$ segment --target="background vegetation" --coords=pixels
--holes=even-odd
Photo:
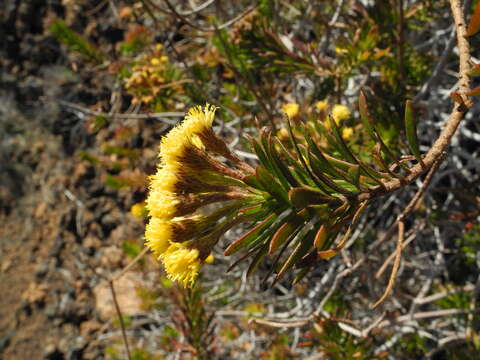
[[[245,136],[256,136],[263,125],[283,140],[288,130],[282,112],[287,112],[297,126],[305,126],[341,105],[346,107],[340,122],[343,140],[366,162],[379,162],[357,107],[359,91],[363,89],[378,132],[388,147],[403,155],[410,155],[404,124],[405,100],[412,99],[418,124],[419,150],[426,153],[448,118],[454,103],[449,94],[456,89],[458,65],[455,32],[449,2],[424,0],[252,1],[107,1],[77,0],[24,2],[8,0],[2,15],[2,86],[0,90],[0,199],[2,227],[0,231],[1,266],[0,353],[6,359],[126,359],[124,329],[131,359],[424,359],[474,359],[480,355],[479,318],[480,250],[479,106],[474,104],[457,132],[446,157],[413,212],[406,219],[405,248],[395,287],[389,298],[375,310],[370,306],[383,294],[391,268],[382,266],[395,250],[397,238],[389,229],[421,185],[423,178],[370,205],[340,255],[320,262],[300,281],[292,285],[295,273],[288,273],[272,287],[265,286],[274,258],[262,262],[254,273],[246,277],[247,262],[226,270],[243,255],[223,256],[224,249],[243,232],[243,228],[230,229],[214,252],[214,262],[204,266],[198,286],[190,290],[179,289],[166,278],[156,261],[142,251],[148,176],[155,172],[160,139],[194,105],[209,103],[220,106],[214,128],[242,160],[256,166],[256,157]],[[122,315],[119,319],[110,297],[108,280],[113,278]],[[478,50],[478,36],[470,38],[473,60]],[[477,4],[467,1],[465,10],[469,19]],[[141,259],[122,271],[138,255]]]

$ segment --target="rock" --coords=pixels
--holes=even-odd
[[[2,351],[9,346],[11,339],[15,334],[14,331],[9,331],[4,335],[0,336],[0,355]]]
[[[34,214],[35,217],[38,218],[38,219],[43,217],[47,212],[48,208],[48,204],[45,202],[40,202],[36,208]]]
[[[22,295],[22,300],[24,300],[30,304],[33,304],[38,303],[36,304],[44,303],[47,292],[48,286],[45,284],[39,284],[32,282]]]
[[[82,245],[89,255],[93,255],[94,254],[96,250],[100,248],[102,244],[100,240],[97,237],[89,235],[83,241]]]
[[[64,359],[64,357],[61,351],[59,350],[58,349],[56,345],[52,343],[49,344],[44,347],[44,358],[47,360],[51,360]]]
[[[131,272],[128,272],[114,282],[115,291],[118,304],[123,315],[136,315],[142,313],[142,300],[137,295],[136,288],[142,284],[142,278],[140,274]],[[117,315],[110,288],[108,282],[103,281],[94,288],[94,292],[96,301],[96,309],[101,319],[105,321],[109,320]]]
[[[37,278],[43,278],[47,273],[49,269],[49,263],[47,262],[44,262],[37,264],[35,268],[35,274]]]
[[[103,250],[103,255],[101,259],[101,263],[103,267],[110,268],[116,268],[121,267],[122,261],[124,259],[125,255],[121,249],[119,247],[112,245],[113,246],[105,247]]]
[[[101,324],[99,322],[92,320],[87,320],[89,321],[82,322],[80,325],[80,334],[85,337],[94,333],[100,329],[101,328]]]
[[[4,260],[1,266],[1,272],[7,272],[10,268],[12,264],[12,260],[11,259],[7,259],[5,260]]]

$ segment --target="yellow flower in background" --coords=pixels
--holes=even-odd
[[[351,127],[346,127],[342,129],[342,135],[343,139],[348,140],[350,140],[352,138],[353,134],[353,128]]]
[[[299,111],[299,105],[295,103],[288,103],[283,105],[282,106],[282,111],[287,114],[287,115],[289,118],[293,118],[298,115]]]
[[[134,217],[138,218],[142,218],[146,216],[147,215],[147,211],[143,202],[133,204],[130,210],[130,212]]]
[[[342,121],[350,117],[351,112],[350,111],[348,107],[344,105],[337,104],[333,106],[332,112],[332,116],[336,123],[338,124]]]
[[[287,129],[283,127],[278,130],[276,135],[280,140],[284,140],[288,139],[289,135],[289,133]]]
[[[199,256],[199,251],[196,249],[189,249],[182,243],[172,243],[163,255],[163,262],[169,279],[182,283],[184,287],[189,287],[193,285],[198,275],[201,266],[201,262]]]
[[[206,263],[213,263],[214,259],[214,258],[213,254],[210,254],[205,260]]]
[[[315,107],[320,111],[326,111],[326,110],[328,107],[328,102],[326,100],[316,101]]]

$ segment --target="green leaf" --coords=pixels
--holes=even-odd
[[[476,76],[480,75],[480,64],[472,64],[472,68],[469,72],[468,70],[468,75],[472,76]]]
[[[282,187],[266,168],[262,166],[257,166],[256,171],[256,176],[259,181],[264,189],[270,193],[276,200],[289,206],[291,205],[288,196],[286,192]]]
[[[304,155],[301,151],[294,135],[290,121],[290,120],[286,114],[285,113],[285,118],[288,126],[287,127],[290,135],[290,139],[293,146],[297,154],[297,156],[302,165],[303,169],[307,172],[309,179],[313,180],[314,184],[318,186],[319,188],[323,189],[323,187],[317,180],[312,173],[310,169],[305,160]]]
[[[284,180],[283,185],[286,190],[292,186],[298,186],[300,185],[291,172],[279,156],[279,155],[274,145],[274,141],[270,135],[268,141],[268,152],[272,161],[278,172]]]
[[[277,139],[275,139],[280,148],[281,151],[287,161],[288,165],[292,168],[291,172],[292,174],[300,184],[308,184],[313,185],[313,183],[309,177],[309,176],[305,169],[301,166],[300,165],[297,160],[292,157],[292,156],[281,142]]]
[[[314,247],[319,250],[321,250],[327,239],[329,235],[329,230],[326,224],[322,224],[317,232],[315,237],[314,240]]]
[[[477,87],[465,93],[468,96],[480,96],[480,86],[478,87]],[[462,101],[461,103],[463,103],[463,98]],[[457,94],[456,92],[455,94]]]
[[[227,256],[231,255],[244,248],[249,246],[253,240],[259,236],[263,232],[272,225],[272,224],[277,218],[277,214],[272,214],[258,224],[256,226],[245,233],[238,239],[231,243],[223,253]]]
[[[372,125],[372,121],[370,115],[368,111],[368,107],[365,95],[363,91],[361,90],[359,94],[359,110],[364,127],[372,140],[377,143],[379,137],[374,128]]]
[[[372,140],[376,143],[379,143],[382,151],[385,155],[387,159],[395,162],[398,166],[404,170],[409,173],[410,171],[408,167],[400,162],[399,162],[397,158],[388,147],[383,140],[374,126],[374,122],[369,112],[366,97],[363,91],[360,91],[359,98],[359,108],[361,117],[363,124]]]
[[[313,264],[309,266],[301,269],[297,274],[292,282],[292,285],[298,284],[308,273],[312,268],[314,264]]]
[[[468,24],[466,36],[472,36],[479,32],[480,30],[480,3],[478,3],[470,21],[470,23]]]
[[[250,277],[256,269],[260,263],[266,255],[268,250],[268,243],[267,243],[262,247],[260,249],[255,256],[247,270],[247,277]]]
[[[312,247],[314,235],[315,233],[309,226],[305,226],[302,230],[297,236],[298,240],[298,244],[287,259],[283,264],[275,278],[273,283],[275,284],[285,273],[289,269],[295,265],[299,260],[307,254]]]
[[[300,211],[300,212],[293,214],[288,218],[285,221],[275,233],[270,241],[269,250],[269,255],[277,251],[279,247],[283,245],[286,241],[296,234],[300,227],[308,218],[308,212],[305,210]]]
[[[97,63],[101,63],[103,61],[102,57],[93,45],[92,45],[84,38],[73,31],[60,19],[55,19],[50,27],[50,31],[54,37],[55,37],[62,43],[67,46],[69,50],[77,52],[81,55],[88,60],[92,60]]]
[[[349,226],[346,233],[344,235],[336,247],[332,249],[328,250],[322,250],[317,252],[318,256],[323,259],[329,259],[337,254],[342,250],[346,243],[349,237],[350,237],[352,226]]]
[[[413,154],[419,163],[423,165],[423,161],[420,153],[418,140],[417,133],[416,123],[416,119],[413,113],[413,105],[411,101],[407,99],[405,109],[405,128],[407,140],[411,150]]]
[[[354,165],[349,169],[348,174],[349,178],[354,185],[359,186],[360,184],[360,166],[358,165]]]
[[[317,189],[310,187],[304,186],[290,189],[288,195],[291,202],[295,207],[299,208],[303,208],[312,205],[324,204],[329,203],[337,200],[334,198],[329,196],[322,192]]]

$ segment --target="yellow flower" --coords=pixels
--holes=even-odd
[[[142,218],[146,215],[145,212],[145,205],[142,203],[137,203],[131,206],[130,212],[133,216],[138,218]]]
[[[283,127],[278,131],[276,136],[281,140],[285,140],[288,139],[289,135],[289,133],[287,129]]]
[[[326,111],[326,110],[328,106],[328,102],[326,100],[316,101],[315,107],[320,111]]]
[[[175,194],[160,190],[151,190],[146,202],[146,206],[151,216],[161,219],[169,219],[174,217],[179,201],[175,196]]]
[[[161,61],[157,58],[152,58],[150,61],[151,65],[157,66],[155,65],[160,65]]]
[[[145,237],[146,243],[145,243],[154,253],[157,257],[161,257],[169,248],[171,244],[170,241],[172,234],[172,229],[168,222],[155,217],[150,219],[150,220],[146,227]]]
[[[299,111],[299,105],[295,103],[287,103],[282,106],[282,111],[287,114],[287,115],[289,118],[293,118],[298,115]]]
[[[201,106],[198,106],[190,109],[182,123],[170,131],[168,135],[163,138],[160,147],[160,156],[164,164],[170,164],[177,161],[178,158],[182,155],[186,145],[190,142],[201,149],[203,145],[197,134],[212,126],[216,108],[215,106],[207,104],[203,110]]]
[[[350,111],[348,107],[344,105],[337,104],[333,106],[332,113],[333,118],[337,124],[346,119],[351,115]]]
[[[353,128],[351,127],[346,127],[342,129],[342,135],[343,139],[348,140],[350,140],[352,138],[353,134]]]
[[[188,287],[192,286],[196,279],[200,270],[201,262],[199,258],[199,251],[196,249],[190,249],[181,243],[172,243],[163,256],[163,261],[168,279],[182,283],[184,287]]]

